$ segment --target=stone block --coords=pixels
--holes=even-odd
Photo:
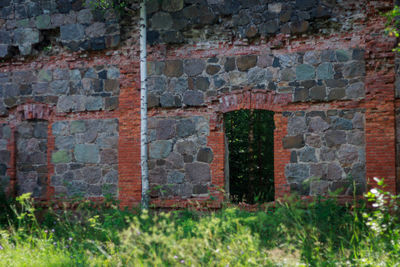
[[[185,174],[179,171],[173,171],[168,173],[167,180],[168,184],[180,184],[184,182]]]
[[[325,141],[327,146],[330,147],[338,145],[345,144],[346,142],[346,132],[342,130],[327,130],[324,136]]]
[[[327,167],[328,166],[324,163],[317,163],[315,164],[310,164],[310,177],[312,177],[315,182],[315,180],[326,179]]]
[[[280,73],[280,80],[283,81],[289,81],[287,82],[294,81],[296,79],[296,75],[295,71],[291,68],[287,68],[283,69]]]
[[[45,14],[38,16],[35,19],[35,24],[38,29],[48,29],[52,28],[51,21],[51,19],[49,15]]]
[[[166,61],[165,64],[164,74],[169,77],[180,77],[183,73],[183,62],[180,60],[168,60],[170,61]]]
[[[167,158],[171,152],[172,150],[172,142],[167,140],[159,140],[151,143],[150,144],[149,151],[149,155],[151,159],[158,159]]]
[[[148,90],[151,92],[163,92],[166,90],[167,86],[167,79],[164,77],[151,77],[149,78],[148,79]]]
[[[14,35],[13,42],[16,46],[17,45],[22,55],[27,55],[31,53],[31,48],[32,44],[35,44],[39,42],[39,34],[38,30],[29,28],[18,28],[14,31]]]
[[[290,117],[288,121],[288,125],[287,129],[288,135],[292,136],[301,134],[305,133],[306,129],[307,129],[305,117],[301,116],[292,116],[294,117]]]
[[[204,147],[206,148],[201,148],[197,154],[197,161],[201,162],[210,163],[212,162],[213,158],[213,153],[211,149],[212,148]]]
[[[325,86],[313,86],[309,91],[309,96],[311,100],[318,101],[324,101],[326,97],[326,90]]]
[[[205,184],[203,183],[211,182],[211,174],[209,165],[205,163],[196,162],[194,163],[189,163],[185,164],[185,179],[193,184],[194,183]]]
[[[208,78],[206,77],[197,77],[199,78],[195,78],[195,89],[198,90],[202,91],[206,91],[208,90],[210,86],[210,82]]]
[[[173,22],[172,18],[170,14],[165,12],[157,12],[152,16],[150,20],[152,29],[161,30],[167,30],[172,28]]]
[[[201,59],[188,59],[184,61],[184,72],[189,76],[196,76],[202,74],[205,68],[205,61]]]
[[[167,174],[165,169],[163,168],[156,168],[150,171],[149,172],[149,179],[150,183],[155,184],[159,184],[157,185],[164,184],[167,182]]]
[[[247,74],[247,79],[249,84],[260,85],[265,85],[267,81],[272,80],[273,76],[273,72],[272,74],[268,69],[262,69],[257,67],[249,70]]]
[[[310,194],[311,196],[326,195],[329,191],[329,182],[327,181],[312,181],[310,184]]]
[[[345,62],[351,59],[351,55],[350,51],[346,50],[343,50],[339,49],[341,50],[336,50],[336,57],[339,62]]]
[[[352,130],[353,128],[353,126],[351,120],[346,119],[341,117],[336,117],[338,118],[334,118],[332,122],[332,128],[336,130]]]
[[[82,163],[99,163],[100,159],[99,150],[98,146],[93,144],[76,144],[74,148],[74,156],[77,162]]]
[[[184,37],[180,31],[166,31],[168,32],[163,32],[162,36],[162,40],[166,43],[171,44],[180,44],[184,42]]]
[[[175,100],[175,96],[172,94],[168,92],[164,93],[160,96],[160,101],[161,107],[171,108],[172,107],[176,107]]]
[[[105,35],[106,33],[106,24],[101,22],[95,22],[85,27],[85,36],[90,38],[101,37]]]
[[[9,32],[4,30],[0,30],[0,44],[11,44],[12,42],[12,40]]]
[[[88,111],[97,111],[103,109],[104,109],[103,97],[92,97],[90,96],[85,99],[85,109]]]
[[[146,12],[147,14],[151,14],[156,12],[159,11],[160,5],[159,1],[157,0],[148,0],[146,3]]]
[[[358,149],[356,146],[350,145],[345,144],[344,146],[343,144],[337,152],[337,156],[339,161],[342,165],[343,166],[350,166],[354,163],[358,161]]]
[[[91,9],[83,9],[78,12],[77,13],[77,22],[80,24],[89,24],[93,22],[93,17]]]
[[[333,68],[332,63],[328,62],[325,62],[321,64],[317,67],[316,73],[317,75],[317,79],[325,80],[329,79],[333,79],[334,75],[334,71]]]
[[[49,84],[51,92],[56,95],[62,94],[66,95],[69,89],[69,81],[65,80],[56,80],[49,83]]]
[[[62,150],[58,150],[60,151],[53,152],[52,157],[52,163],[56,164],[61,163],[67,163],[71,162],[71,155],[67,152],[69,151]]]
[[[261,34],[262,35],[274,34],[275,33],[279,30],[279,24],[277,20],[275,19],[273,19],[261,24],[259,27],[259,31]]]
[[[236,63],[235,58],[226,58],[226,60],[224,64],[224,68],[226,72],[228,72],[232,71],[236,69]]]
[[[343,170],[340,165],[334,162],[330,162],[332,163],[328,163],[327,172],[327,180],[332,181],[337,181],[342,179],[343,177]]]
[[[185,141],[181,141],[176,144],[176,149],[180,154],[184,155],[188,155],[192,156],[196,154],[197,150],[197,148],[196,144],[192,141],[188,140],[183,140]]]
[[[70,124],[70,130],[71,134],[79,133],[83,133],[87,130],[86,129],[85,121],[72,121]]]
[[[100,153],[100,163],[103,164],[117,164],[118,162],[118,151],[114,149],[103,149]]]
[[[171,152],[169,156],[167,158],[167,164],[166,162],[167,168],[174,169],[180,169],[184,167],[183,155],[182,157],[182,155],[175,152]]]
[[[182,0],[172,0],[168,1],[162,1],[162,8],[164,11],[171,12],[176,12],[182,10],[184,5],[184,1]]]
[[[293,97],[293,101],[296,102],[304,102],[308,100],[309,100],[309,89],[307,88],[297,87],[299,88],[295,88]]]
[[[62,41],[72,41],[83,40],[85,37],[85,28],[80,24],[70,24],[66,25],[62,25],[60,28],[60,36]]]
[[[163,120],[159,120],[156,127],[156,138],[159,140],[163,140],[172,139],[176,134],[176,121],[171,119],[161,119]]]
[[[314,148],[307,146],[305,147],[299,151],[299,158],[298,158],[300,162],[317,162],[317,160],[315,150]]]
[[[304,63],[312,65],[317,65],[321,63],[321,53],[318,51],[306,51],[303,58]]]
[[[296,67],[296,79],[301,81],[302,80],[310,80],[315,79],[315,70],[313,66],[306,64],[301,64],[297,66]]]
[[[364,60],[365,55],[365,51],[364,49],[356,48],[357,49],[353,49],[352,54],[352,59],[355,60],[361,61]]]
[[[357,131],[348,131],[347,134],[347,143],[354,145],[360,146],[365,144],[365,139],[364,132],[355,130]]]
[[[346,98],[351,99],[355,99],[364,97],[365,95],[364,83],[360,82],[359,82],[349,85],[346,89]]]
[[[60,150],[68,150],[72,149],[74,145],[74,141],[75,141],[73,136],[56,136],[55,141],[55,147]]]
[[[331,88],[343,88],[347,86],[348,82],[347,80],[343,79],[330,79],[325,81],[326,85]]]
[[[282,143],[284,148],[286,149],[299,148],[304,147],[305,144],[304,141],[303,135],[297,135],[295,136],[287,136],[283,138]]]
[[[365,76],[365,64],[364,62],[356,61],[352,61],[345,64],[343,70],[343,74],[344,78],[353,78],[358,77]]]
[[[306,32],[309,28],[309,22],[305,20],[300,20],[302,21],[294,21],[290,23],[289,22],[290,28],[291,33],[296,34],[302,33]]]
[[[9,54],[9,45],[5,44],[0,44],[0,58],[3,58],[8,56]]]
[[[188,106],[200,106],[204,104],[204,93],[200,92],[202,91],[197,91],[189,90],[185,92],[183,96],[183,103]]]
[[[253,55],[247,55],[245,56],[241,56],[237,58],[236,63],[239,71],[246,71],[253,67],[255,67],[257,64],[257,56]]]
[[[178,137],[182,138],[187,137],[191,135],[195,134],[195,129],[196,131],[195,125],[193,121],[189,119],[182,119],[177,122],[177,127],[176,125],[177,133]]]
[[[317,133],[322,132],[328,129],[329,129],[330,125],[324,120],[320,117],[310,117],[308,123],[308,131],[312,133],[312,132],[316,132]]]
[[[301,182],[310,177],[310,169],[309,165],[305,164],[297,163],[290,163],[285,166],[285,175],[289,182],[293,182],[293,181],[297,182]]]
[[[358,129],[364,129],[364,125],[365,119],[364,115],[362,113],[356,112],[352,120],[353,128]]]
[[[209,193],[208,188],[208,186],[206,185],[201,185],[197,184],[199,185],[194,185],[193,188],[193,194],[198,195],[207,194]]]

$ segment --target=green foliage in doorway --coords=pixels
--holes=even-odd
[[[225,122],[225,132],[228,139],[229,151],[230,194],[232,202],[260,203],[274,200],[274,174],[273,141],[274,123],[272,111],[258,110],[240,110],[227,113],[224,118]]]

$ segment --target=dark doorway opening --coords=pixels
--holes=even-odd
[[[274,127],[273,112],[264,110],[239,110],[227,113],[224,115],[225,132],[227,139],[227,156],[229,163],[229,179],[226,190],[227,190],[231,201],[236,203],[241,202],[245,202],[250,204],[274,201],[274,153],[273,149],[274,139]]]

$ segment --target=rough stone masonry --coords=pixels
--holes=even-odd
[[[165,207],[185,206],[195,202],[210,202],[217,207],[224,197],[226,154],[223,120],[224,113],[241,109],[260,109],[273,111],[276,128],[274,134],[274,178],[276,199],[292,193],[308,196],[325,195],[335,190],[345,199],[374,185],[373,177],[385,178],[386,188],[393,193],[400,191],[400,129],[399,70],[394,51],[396,40],[385,35],[385,19],[380,14],[393,8],[393,1],[338,0],[147,0],[149,58],[148,69],[150,195],[153,205]],[[62,200],[81,196],[96,200],[109,196],[119,199],[123,207],[139,204],[141,197],[140,156],[139,36],[137,3],[133,1],[125,13],[109,10],[95,10],[84,0],[0,0],[0,182],[1,190],[12,196],[30,191],[38,201]]]

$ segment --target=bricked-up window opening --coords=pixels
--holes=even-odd
[[[225,114],[224,118],[225,128],[225,133],[228,140],[229,160],[229,187],[228,189],[230,198],[232,202],[245,202],[251,204],[272,201],[274,200],[274,172],[273,137],[274,127],[273,112],[264,110],[241,110],[230,112]]]
[[[47,166],[47,136],[48,122],[40,120],[30,120],[23,122],[17,126],[16,139],[16,145],[17,149],[16,158],[17,191],[20,194],[31,192],[33,197],[43,197],[46,191],[48,171]]]

